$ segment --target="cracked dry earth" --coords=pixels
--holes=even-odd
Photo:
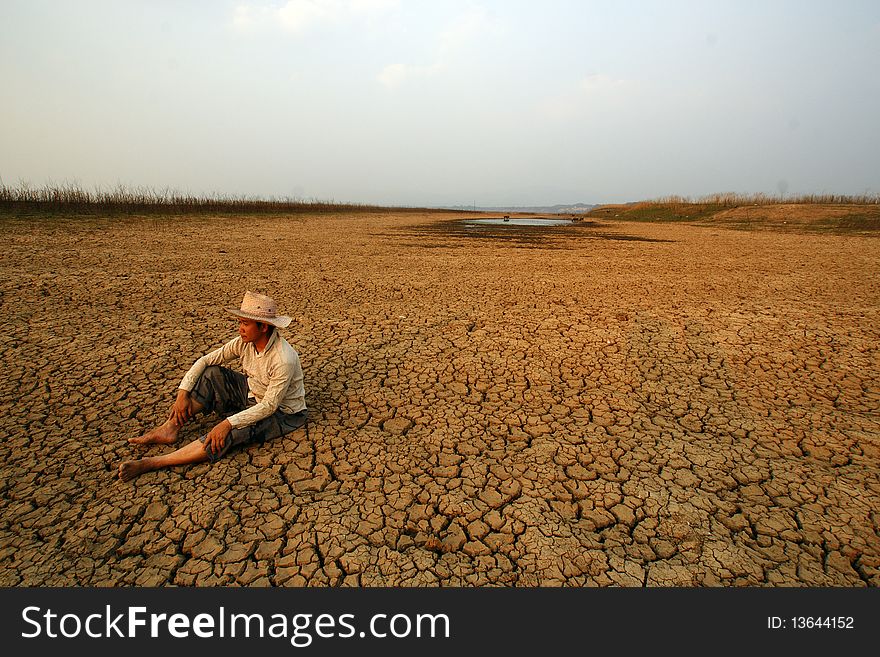
[[[5,382],[0,400],[0,585],[555,586],[875,586],[880,584],[880,362],[880,239],[856,236],[735,231],[679,224],[595,224],[509,232],[463,228],[454,215],[397,213],[384,215],[230,218],[3,218],[1,359]],[[163,420],[181,376],[197,357],[235,335],[235,321],[220,308],[237,304],[246,288],[271,294],[295,321],[284,333],[301,354],[312,418],[309,430],[235,453],[222,462],[148,473],[129,485],[115,479],[119,461],[168,449],[130,446],[126,440]],[[187,441],[213,424],[204,418],[183,433]]]

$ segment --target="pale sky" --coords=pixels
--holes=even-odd
[[[198,194],[251,195],[404,205],[531,205],[633,201],[675,194],[695,197],[716,192],[880,194],[880,3],[875,0],[708,1],[420,0],[310,0],[229,2],[0,0],[0,180],[7,185],[77,182],[82,187],[142,186]]]

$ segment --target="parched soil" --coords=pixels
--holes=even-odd
[[[732,230],[717,226],[600,221],[516,235],[463,229],[449,214],[232,217],[0,218],[2,242],[0,361],[5,383],[0,390],[0,585],[483,586],[620,585],[875,586],[880,584],[880,240],[868,236]],[[130,446],[125,440],[163,421],[181,377],[197,357],[235,335],[235,322],[221,307],[237,304],[246,289],[271,294],[296,321],[283,333],[302,355],[311,420],[308,430],[233,453],[221,462],[148,473],[128,485],[115,478],[120,461],[170,448]],[[185,430],[186,442],[218,421],[207,417]]]
[[[828,231],[840,233],[853,233],[865,235],[877,235],[876,231],[880,230],[880,208],[876,205],[814,205],[806,204],[794,206],[786,204],[777,205],[742,206],[721,211],[711,217],[710,224],[746,229],[759,229],[809,231]]]

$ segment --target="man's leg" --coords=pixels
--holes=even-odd
[[[223,416],[230,415],[246,407],[248,390],[246,377],[225,367],[210,366],[205,369],[189,396],[189,411],[187,415],[190,418],[203,411],[207,413],[214,411]],[[173,444],[177,439],[183,423],[175,419],[173,411],[162,425],[143,435],[127,441],[132,444]]]
[[[119,465],[118,476],[123,481],[129,481],[146,472],[172,466],[199,463],[209,459],[203,443],[199,440],[194,440],[189,444],[170,453],[154,457],[148,457],[136,460],[125,461]]]
[[[177,441],[178,433],[184,424],[176,420],[174,415],[170,413],[168,419],[160,426],[140,436],[128,439],[128,443],[145,445],[150,444],[172,444]],[[192,417],[204,410],[204,406],[190,396],[189,403],[189,412],[187,416]]]

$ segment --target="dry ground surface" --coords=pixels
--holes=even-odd
[[[43,218],[0,217],[2,241],[0,361],[4,377],[0,407],[0,585],[484,586],[617,585],[875,586],[880,584],[880,362],[880,238],[858,235],[732,230],[718,226],[590,221],[555,229],[467,228],[454,215],[396,213],[337,216]],[[224,461],[145,474],[129,485],[115,479],[119,461],[169,448],[131,446],[125,440],[163,421],[181,376],[197,357],[235,335],[235,321],[220,309],[238,303],[245,289],[271,294],[296,321],[283,333],[301,354],[312,420],[308,431],[236,452]],[[205,418],[185,431],[186,442],[217,421]]]

